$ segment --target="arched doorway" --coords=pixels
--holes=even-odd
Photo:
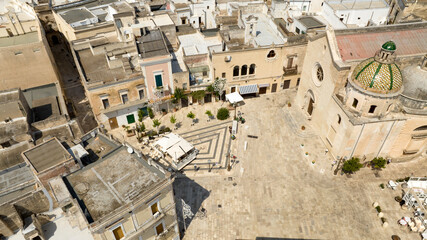
[[[312,116],[314,110],[315,104],[315,98],[313,93],[311,89],[309,89],[306,94],[305,99],[305,108],[309,116]]]

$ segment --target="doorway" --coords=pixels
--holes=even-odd
[[[188,98],[182,98],[181,101],[181,106],[183,107],[187,107],[188,105]]]
[[[259,94],[265,94],[267,91],[267,87],[260,87],[259,90]]]
[[[314,109],[313,104],[314,106],[314,100],[311,98],[310,98],[307,110],[308,114],[311,116],[313,112],[313,107]]]
[[[235,92],[236,91],[236,87],[231,87],[231,93]]]
[[[118,125],[117,118],[115,117],[109,119],[110,128],[113,129],[118,128]]]
[[[204,98],[204,103],[208,103],[212,102],[212,94],[206,94]]]
[[[291,80],[285,80],[283,84],[283,89],[289,89]]]
[[[271,92],[273,93],[276,92],[277,88],[277,83],[273,83],[275,84],[272,84],[272,88]]]

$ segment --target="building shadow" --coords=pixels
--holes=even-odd
[[[267,237],[257,237],[254,239],[259,240],[321,240],[319,239],[310,239],[306,238],[308,239],[304,238],[283,238]]]
[[[173,183],[174,194],[176,205],[176,209],[181,238],[183,238],[185,234],[186,228],[187,230],[194,218],[206,218],[208,213],[202,205],[205,199],[209,198],[210,192],[201,186],[195,181],[190,179],[183,175],[178,176]],[[186,208],[187,210],[189,205],[192,214],[187,214],[185,210]],[[185,220],[184,218],[184,214],[188,216]]]
[[[42,229],[43,229],[45,239],[47,239],[47,240],[51,238],[54,234],[56,232],[57,228],[56,224],[54,222],[50,222],[48,223],[44,225],[43,225]]]

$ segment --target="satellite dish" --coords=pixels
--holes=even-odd
[[[132,154],[134,152],[133,148],[129,147],[128,146],[127,151],[128,153]]]

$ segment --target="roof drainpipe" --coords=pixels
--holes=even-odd
[[[47,198],[49,202],[49,211],[50,213],[53,209],[53,202],[51,197],[47,191],[46,188],[43,187],[42,190],[44,194]]]
[[[351,154],[349,158],[352,158],[355,150],[357,146],[363,132],[365,125],[364,123],[362,126],[362,128],[356,142],[354,146]]]
[[[380,153],[382,149],[385,144],[385,143],[389,136],[397,120],[396,120],[394,121],[393,121],[392,125],[389,130],[383,142],[382,141],[382,145],[381,145],[379,150],[377,154],[376,155],[377,158]]]

